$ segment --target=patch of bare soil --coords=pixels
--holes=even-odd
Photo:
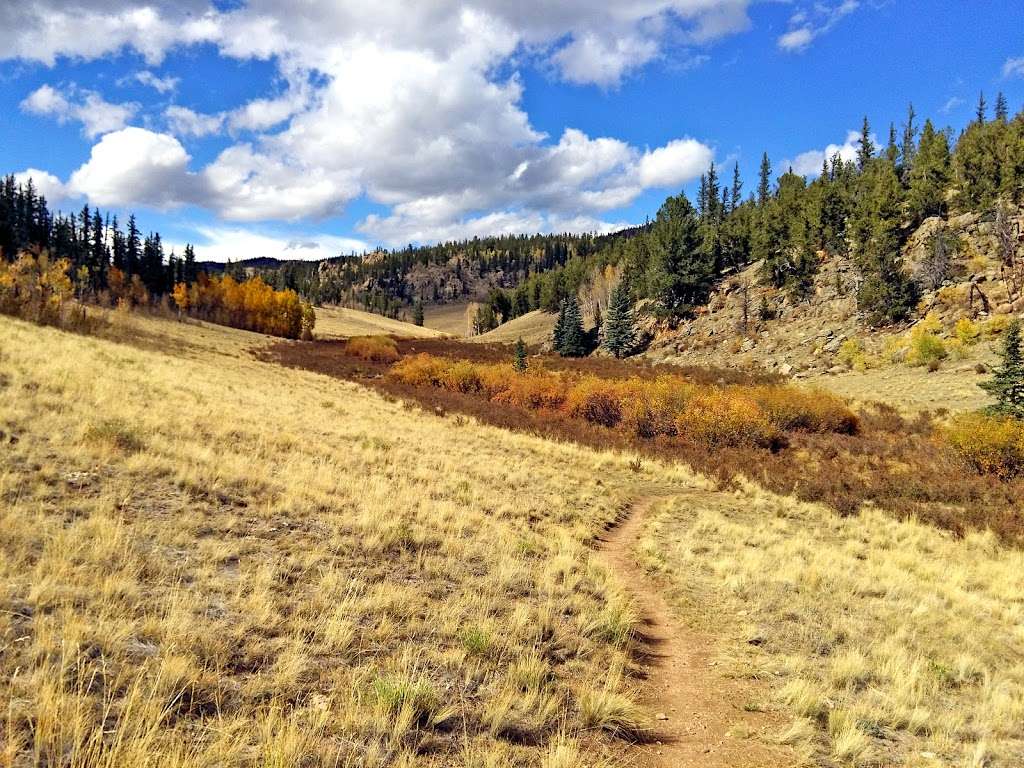
[[[632,501],[625,519],[600,540],[600,553],[633,597],[642,617],[641,643],[649,671],[643,704],[656,715],[654,735],[645,743],[635,745],[637,768],[686,768],[694,765],[703,768],[779,768],[796,764],[795,756],[785,748],[768,745],[761,737],[782,724],[778,715],[743,708],[761,694],[755,683],[726,677],[713,663],[716,638],[686,626],[675,619],[656,580],[637,565],[632,552],[649,508],[670,495],[652,489]]]

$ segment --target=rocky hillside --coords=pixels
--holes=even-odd
[[[856,305],[858,272],[848,258],[822,256],[812,290],[806,299],[794,300],[786,291],[769,286],[763,278],[761,261],[721,279],[707,306],[700,309],[695,318],[672,328],[649,321],[643,328],[653,338],[645,354],[666,362],[744,365],[757,365],[798,377],[843,372],[854,363],[850,355],[859,349],[868,361],[891,362],[906,354],[901,348],[911,328],[927,318],[930,332],[953,341],[943,365],[964,364],[969,355],[958,347],[957,322],[967,318],[973,325],[961,325],[961,335],[975,333],[984,347],[986,329],[997,332],[1009,315],[1024,315],[1024,209],[1016,209],[1003,216],[969,213],[947,219],[929,218],[909,237],[902,254],[903,268],[921,287],[922,297],[911,320],[902,326],[874,329],[867,326]]]

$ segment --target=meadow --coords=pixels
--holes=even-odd
[[[872,431],[908,425],[891,414],[861,415],[855,431],[800,432],[788,424],[789,449],[753,446],[696,452],[644,451],[622,429],[551,411],[510,408],[474,392],[400,383],[386,375],[395,351],[403,361],[455,341],[281,342],[241,330],[111,311],[90,337],[0,317],[0,436],[5,454],[0,473],[0,764],[15,766],[433,766],[565,768],[674,765],[655,685],[658,663],[647,641],[639,582],[621,569],[638,562],[669,601],[679,637],[701,637],[701,684],[743,702],[714,713],[717,741],[693,750],[706,765],[1017,765],[1023,757],[1020,724],[1024,719],[1019,547],[976,523],[956,532],[866,503],[855,515],[767,490],[755,471],[740,474],[741,455],[767,469],[809,454],[807,440],[866,440],[859,452],[870,454]],[[640,541],[610,561],[598,545],[610,527],[641,506]],[[693,386],[762,396],[778,385],[704,371]],[[631,379],[601,377],[609,362],[593,359],[556,374],[563,380],[628,388]],[[478,366],[502,366],[500,349],[471,345]],[[657,387],[665,371],[638,368],[643,386]],[[728,483],[710,471],[710,459],[732,464]],[[672,728],[688,728],[688,716],[671,711]]]
[[[251,353],[266,337],[225,328],[114,313],[108,333],[122,340],[89,338],[1,317],[0,406],[5,454],[0,477],[0,691],[2,764],[85,766],[546,765],[620,764],[629,741],[645,733],[651,717],[636,704],[641,669],[631,653],[636,617],[623,591],[589,545],[616,516],[635,478],[627,456],[506,432],[457,416],[438,416],[335,379],[258,362]],[[683,487],[696,481],[685,468],[662,466],[659,479]]]

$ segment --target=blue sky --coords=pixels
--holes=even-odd
[[[767,150],[776,170],[815,171],[823,153],[841,150],[866,113],[881,140],[912,100],[919,116],[958,129],[972,118],[979,91],[1005,93],[1014,113],[1024,104],[1024,43],[1019,2],[748,2],[744,0],[566,0],[562,2],[355,0],[250,0],[246,2],[89,0],[41,0],[0,8],[0,27],[10,31],[0,64],[0,171],[31,175],[61,209],[77,209],[85,202],[119,214],[134,209],[146,229],[158,229],[172,245],[195,242],[200,258],[321,257],[344,251],[512,231],[606,230],[653,215],[666,195],[692,187],[711,159],[727,170],[738,160],[747,191],[753,188],[761,152]]]

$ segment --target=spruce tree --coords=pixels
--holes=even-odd
[[[1019,320],[1015,320],[1007,327],[999,368],[994,371],[992,379],[978,385],[996,399],[996,403],[988,408],[989,412],[1000,415],[1004,415],[1019,419],[1024,419],[1024,351],[1022,351],[1021,325]]]
[[[1008,119],[1008,107],[1005,95],[1001,91],[997,95],[995,106],[995,116],[996,120],[1002,123],[1006,123]]]
[[[762,158],[759,171],[759,178],[757,202],[759,206],[763,207],[770,196],[770,185],[771,165],[766,151],[764,152]]]
[[[902,180],[905,184],[909,183],[909,175],[912,170],[917,149],[915,142],[918,131],[914,123],[916,115],[912,102],[908,106],[907,119],[903,126],[902,140],[900,145],[901,167],[901,172]]]
[[[514,351],[513,366],[514,370],[520,373],[524,372],[528,369],[527,354],[527,349],[523,338],[519,337],[516,343]]]
[[[417,300],[414,305],[413,316],[413,321],[415,325],[423,327],[425,321],[423,304],[422,300]]]
[[[921,133],[921,138],[909,176],[908,203],[909,212],[914,223],[919,223],[929,216],[943,215],[945,207],[945,195],[948,187],[950,174],[950,156],[948,140],[945,133],[935,130],[930,120],[926,120]]]
[[[604,327],[604,348],[616,358],[620,358],[629,355],[634,346],[636,334],[629,290],[624,281],[616,286],[611,295]]]
[[[586,343],[582,320],[582,314],[576,297],[572,295],[563,302],[555,328],[554,341],[554,350],[564,357],[580,357],[586,354]]]
[[[870,127],[867,115],[863,119],[861,135],[858,141],[857,161],[859,169],[863,171],[874,156],[875,152],[875,147],[870,135]]]
[[[983,92],[980,92],[978,103],[976,109],[976,120],[979,125],[983,125],[986,121],[987,105]]]
[[[736,161],[734,168],[730,202],[730,212],[734,211],[739,207],[742,202],[742,183],[738,163]]]

